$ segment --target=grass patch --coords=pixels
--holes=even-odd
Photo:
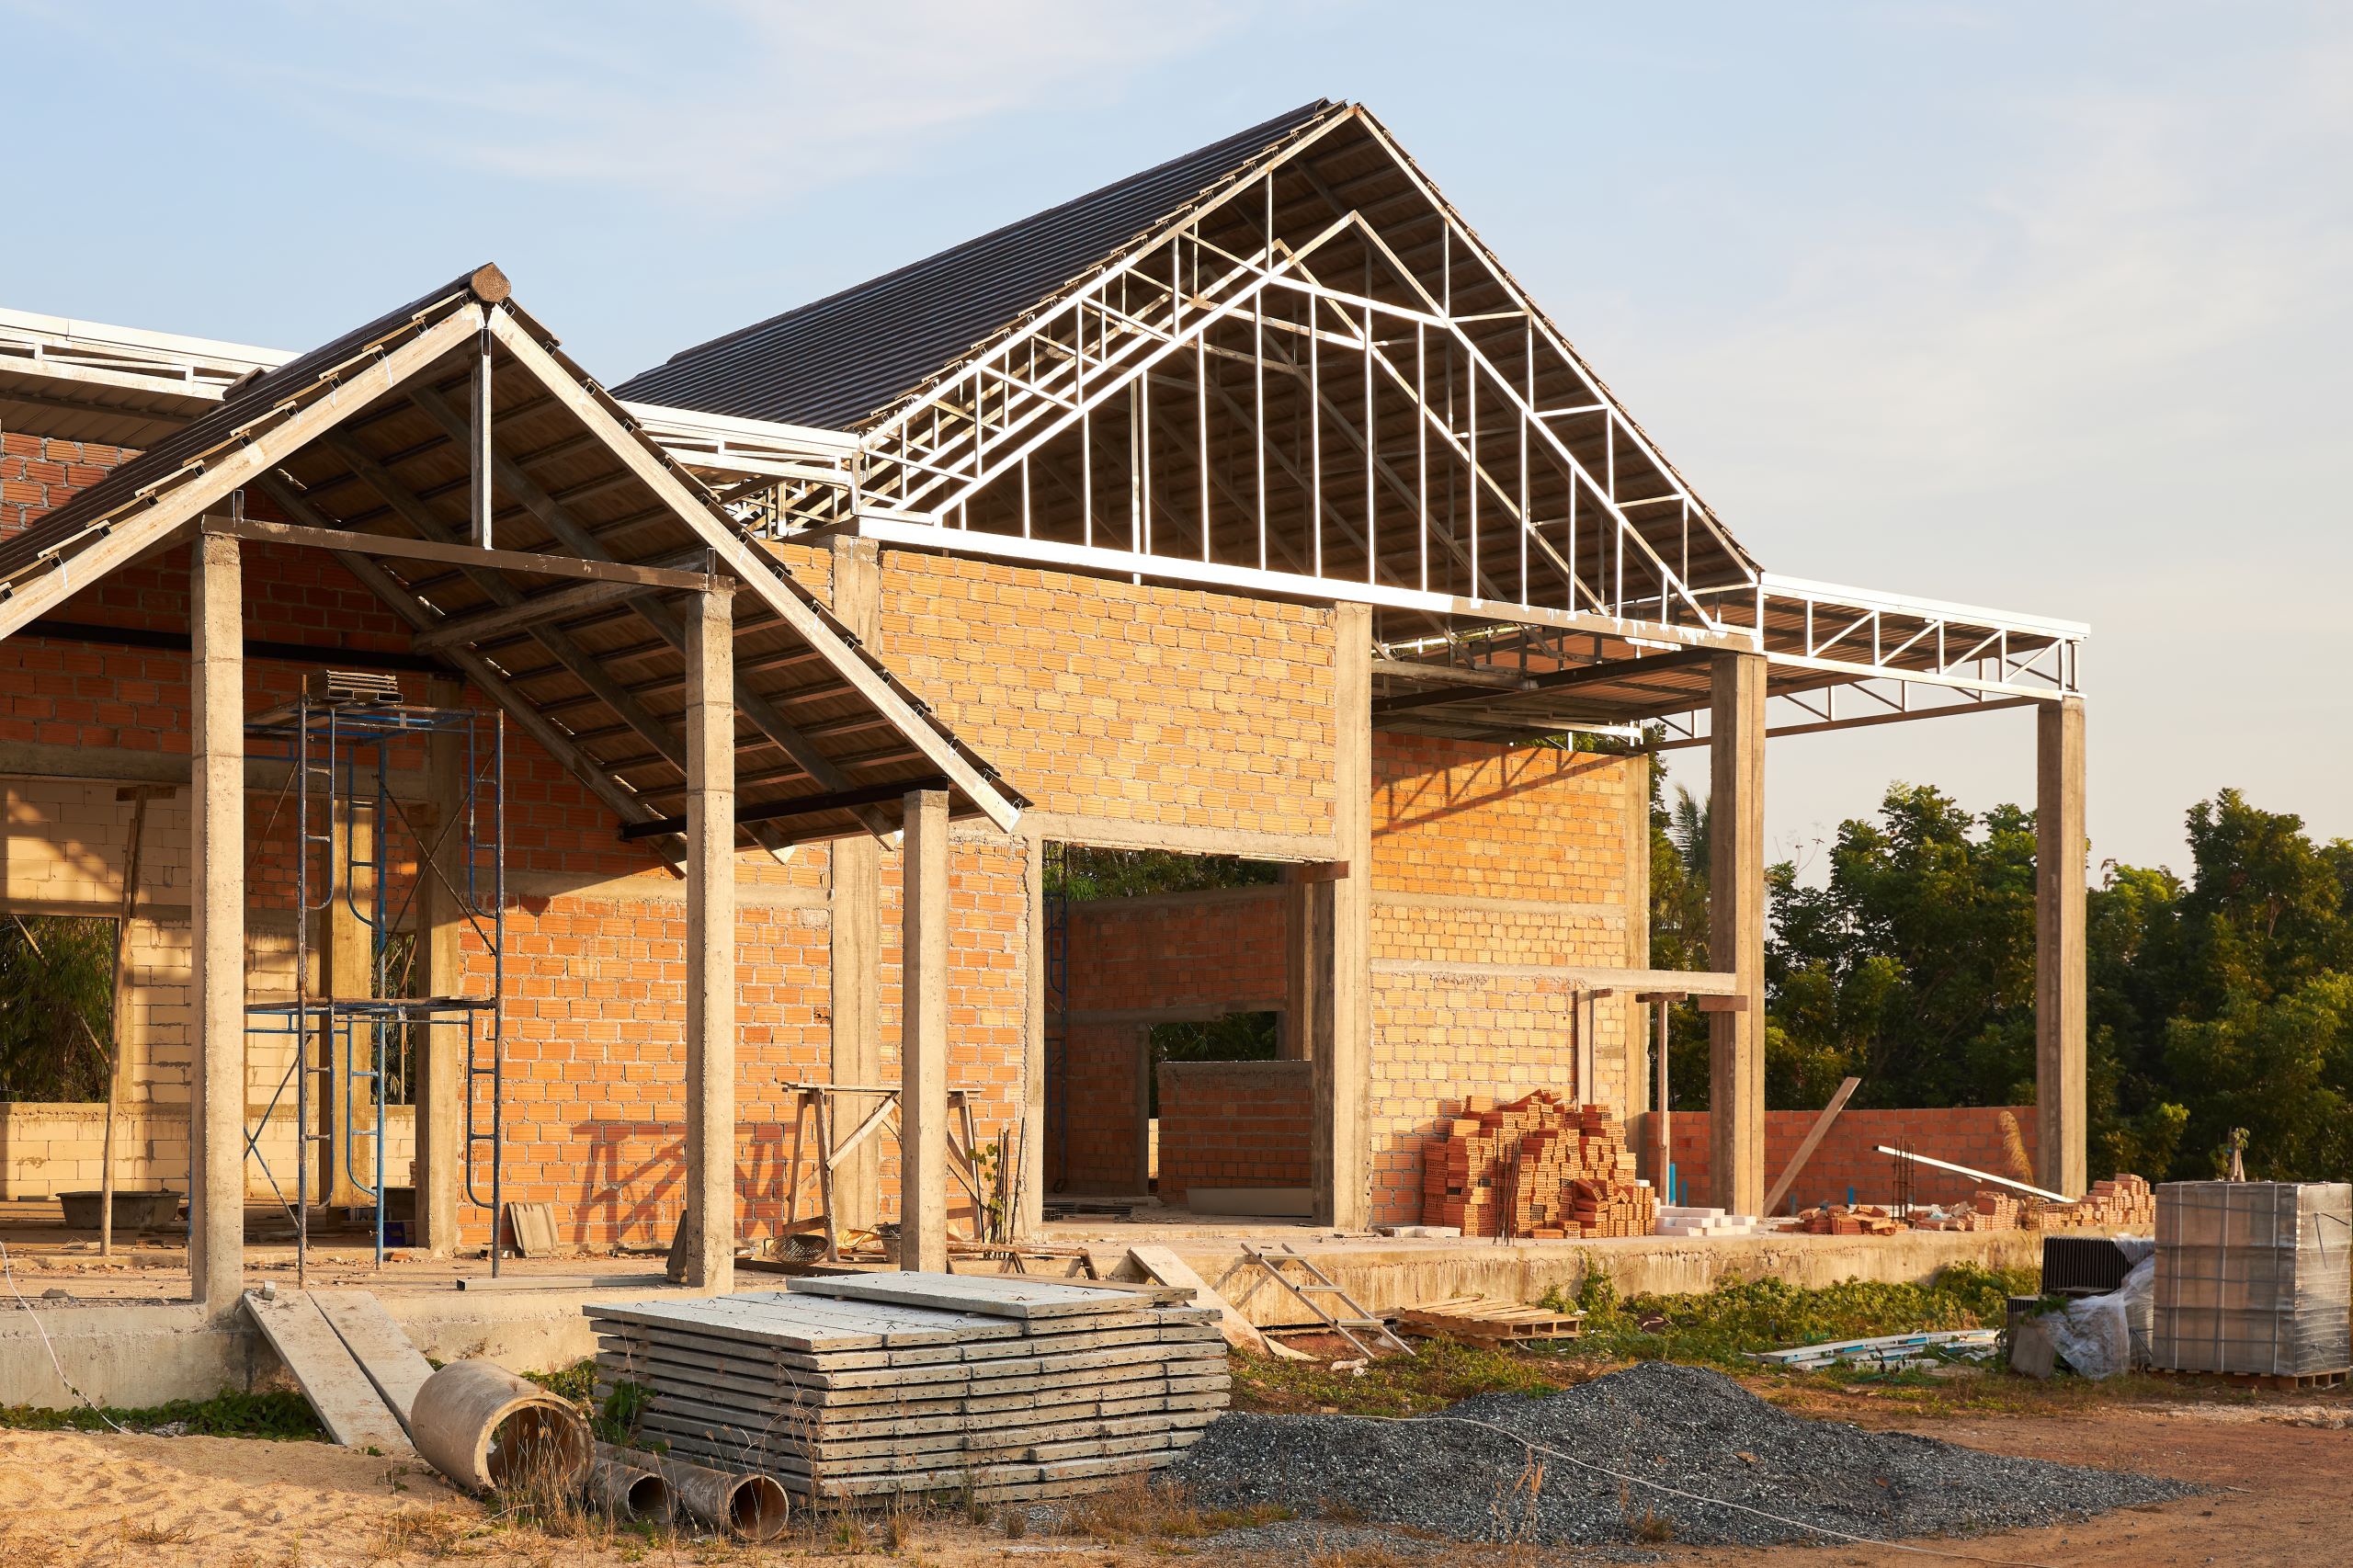
[[[594,1358],[590,1358],[551,1371],[542,1372],[522,1371],[519,1375],[546,1392],[585,1408],[593,1400],[597,1369]]]
[[[85,1406],[58,1410],[20,1405],[0,1407],[0,1426],[24,1430],[106,1432],[108,1421],[126,1431],[140,1432],[167,1428],[199,1436],[289,1440],[327,1441],[328,1436],[303,1395],[290,1392],[254,1393],[226,1392],[204,1401],[174,1401],[159,1406],[126,1409],[108,1407],[102,1414]]]
[[[1845,1391],[1885,1394],[1927,1413],[2079,1408],[2097,1400],[2136,1396],[2143,1384],[2162,1390],[2159,1380],[2142,1378],[2091,1384],[2074,1379],[2043,1384],[1975,1369],[1887,1371],[1838,1368],[1818,1372],[1771,1371],[1746,1358],[1748,1352],[1923,1330],[1999,1327],[2009,1295],[2031,1293],[2039,1282],[2033,1270],[1998,1271],[1966,1264],[1948,1267],[1925,1285],[1850,1281],[1824,1288],[1798,1288],[1777,1279],[1729,1281],[1699,1294],[1619,1296],[1607,1271],[1594,1266],[1573,1295],[1550,1294],[1544,1307],[1586,1313],[1582,1338],[1548,1345],[1491,1350],[1444,1339],[1423,1342],[1418,1357],[1377,1359],[1358,1373],[1335,1373],[1322,1361],[1290,1361],[1238,1353],[1232,1358],[1234,1408],[1252,1411],[1396,1416],[1427,1413],[1483,1392],[1543,1394],[1574,1385],[1631,1361],[1662,1360],[1714,1366],[1775,1390],[1813,1390],[1834,1401]]]
[[[1774,1278],[1727,1281],[1702,1294],[1620,1296],[1607,1270],[1590,1267],[1573,1298],[1552,1292],[1541,1304],[1554,1311],[1581,1310],[1586,1313],[1583,1338],[1570,1343],[1566,1352],[1581,1358],[1674,1360],[1749,1369],[1748,1353],[1817,1343],[1931,1330],[2001,1327],[2008,1297],[2039,1290],[2037,1270],[1994,1270],[1969,1263],[1949,1266],[1925,1284],[1849,1281],[1825,1288],[1799,1288]]]
[[[1409,1415],[1438,1409],[1477,1394],[1495,1392],[1542,1394],[1586,1380],[1598,1369],[1568,1358],[1541,1351],[1506,1351],[1474,1347],[1448,1338],[1424,1342],[1417,1357],[1389,1357],[1370,1362],[1359,1374],[1334,1373],[1323,1361],[1292,1361],[1238,1351],[1232,1358],[1233,1407],[1240,1410],[1288,1414],[1327,1412],[1346,1415],[1388,1416]]]

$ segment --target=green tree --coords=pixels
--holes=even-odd
[[[103,1053],[111,1039],[115,921],[98,918],[53,916],[0,916],[0,1101],[82,1102],[105,1099],[108,1062]]]

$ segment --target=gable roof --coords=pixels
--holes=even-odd
[[[1073,280],[1112,258],[1131,242],[1279,143],[1347,108],[1320,98],[1195,151],[852,288],[688,349],[614,388],[616,397],[729,415],[836,429],[853,428],[883,411]]]
[[[505,275],[485,266],[256,378],[0,548],[0,639],[140,555],[181,542],[246,496],[246,536],[268,543],[267,516],[303,528],[340,530],[337,557],[432,649],[450,661],[616,812],[631,837],[671,834],[685,800],[685,619],[667,595],[682,588],[554,577],[529,556],[568,558],[567,574],[593,578],[597,562],[732,578],[738,725],[737,819],[759,843],[890,829],[905,790],[948,788],[957,808],[1010,826],[1023,802],[766,551],[747,539],[708,492],[646,437],[510,298]],[[504,557],[447,556],[468,538],[470,378],[486,335],[492,358],[494,540]]]

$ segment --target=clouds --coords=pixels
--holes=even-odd
[[[231,40],[171,28],[143,38],[112,31],[105,47],[173,50],[218,78],[269,92],[324,133],[382,153],[406,149],[458,171],[564,184],[615,199],[649,196],[705,210],[777,201],[904,166],[992,119],[1041,105],[1115,104],[1141,72],[1213,44],[1234,22],[1224,6],[1188,7],[1181,25],[1140,5],[1049,0],[899,0],[889,6],[823,6],[726,0],[665,5],[502,5],[414,0],[382,10],[278,4]]]

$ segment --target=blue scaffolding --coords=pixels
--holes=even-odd
[[[252,756],[282,758],[289,774],[272,818],[292,807],[293,994],[247,1005],[248,1034],[291,1037],[287,1066],[245,1144],[294,1226],[298,1288],[306,1282],[311,1209],[335,1193],[337,1171],[370,1213],[376,1265],[382,1266],[387,1245],[386,1107],[396,1094],[412,1099],[418,1067],[431,1052],[461,1048],[463,1189],[469,1200],[492,1214],[491,1273],[498,1273],[497,1223],[502,1199],[506,746],[503,714],[402,704],[389,684],[322,673],[301,696],[248,722]],[[415,913],[427,883],[438,884],[482,950],[471,969],[487,978],[487,994],[423,994]],[[459,795],[422,824],[392,791],[395,758],[418,766],[434,742],[457,747],[463,772]],[[314,919],[341,919],[368,937],[367,995],[335,995],[329,975],[314,971]],[[290,1194],[270,1165],[265,1140],[282,1107],[293,1117],[295,1151]]]

